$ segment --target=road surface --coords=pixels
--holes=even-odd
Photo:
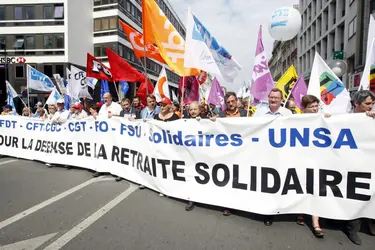
[[[11,158],[0,158],[0,250],[53,250],[57,249],[72,250],[110,250],[177,249],[181,250],[216,249],[288,249],[304,250],[317,249],[343,250],[348,249],[374,249],[375,237],[369,236],[364,228],[360,235],[363,242],[362,246],[354,246],[341,230],[339,222],[322,223],[327,236],[323,239],[315,238],[308,226],[299,226],[294,222],[295,216],[278,217],[272,227],[264,227],[261,217],[239,211],[228,217],[223,216],[219,208],[208,206],[199,206],[190,212],[185,212],[185,202],[178,200],[159,196],[156,192],[146,189],[141,191],[136,185],[126,181],[115,182],[113,177],[107,176],[92,179],[92,173],[83,169],[67,169],[58,167],[48,168],[42,163]]]

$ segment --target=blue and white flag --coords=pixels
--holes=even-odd
[[[27,84],[28,88],[41,91],[48,92],[52,92],[55,87],[52,81],[49,77],[35,69],[29,65],[27,65]]]
[[[126,96],[127,93],[129,89],[129,85],[128,82],[124,81],[119,81],[120,92],[124,95],[122,96]]]
[[[49,97],[46,102],[47,105],[52,105],[57,103],[57,99],[58,100],[62,98],[60,94],[57,89],[54,89],[51,93]]]
[[[186,37],[186,42],[184,64],[185,68],[197,68],[208,72],[212,74],[221,76],[227,83],[233,83],[242,67],[238,63],[226,49],[218,43],[218,42],[195,16],[191,12],[189,8],[188,13],[188,17]]]
[[[18,94],[17,93],[8,81],[6,81],[7,93],[7,104],[11,106],[12,106],[13,110],[15,110],[14,98],[18,97]]]
[[[96,84],[98,81],[99,80],[91,77],[86,77],[86,81],[87,85],[88,86],[93,89],[95,89]]]

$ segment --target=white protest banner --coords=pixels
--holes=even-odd
[[[71,165],[114,174],[143,185],[172,197],[262,214],[308,214],[334,219],[375,218],[375,190],[373,158],[375,154],[375,121],[364,114],[350,114],[334,116],[327,119],[319,115],[309,115],[305,114],[290,117],[240,118],[209,120],[179,120],[174,122],[138,121],[133,122],[118,118],[105,121],[95,120],[74,121],[60,125],[38,121],[22,117],[0,116],[0,154],[53,163]]]

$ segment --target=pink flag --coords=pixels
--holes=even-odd
[[[207,101],[209,104],[213,104],[216,106],[220,106],[221,110],[225,110],[224,97],[224,92],[220,85],[218,81],[215,77],[212,83],[211,89],[208,97]]]
[[[294,101],[298,108],[303,109],[302,102],[302,97],[306,95],[307,93],[307,87],[305,82],[303,76],[300,76],[293,87],[291,91],[291,93],[294,99]]]
[[[179,95],[182,96],[182,91],[184,95],[183,98],[184,105],[185,104],[189,104],[194,101],[199,101],[199,84],[197,78],[194,76],[191,76],[187,77],[182,77],[180,78],[179,87]]]
[[[255,58],[252,79],[251,92],[256,102],[266,101],[267,103],[269,93],[274,86],[274,82],[268,66],[268,61],[265,54],[262,39],[262,25],[260,27],[258,35],[258,39]]]

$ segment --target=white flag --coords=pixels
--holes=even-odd
[[[29,65],[27,65],[27,86],[32,89],[47,92],[51,92],[55,87],[52,81],[49,77],[35,69]]]
[[[178,99],[174,91],[170,91],[172,92],[172,102],[174,102],[179,103]]]
[[[56,104],[58,100],[62,98],[60,94],[56,88],[51,92],[51,93],[49,97],[46,102],[47,105],[51,105]]]
[[[56,83],[60,90],[62,94],[65,94],[66,93],[66,89],[64,85],[64,79],[59,75],[61,74],[56,74],[52,75],[54,76]]]
[[[359,90],[363,89],[368,90],[369,88],[369,77],[371,69],[371,52],[373,45],[373,41],[375,38],[375,20],[371,13],[370,15],[370,19],[368,35],[367,44],[366,58],[366,62],[364,70],[362,76],[359,88],[357,89]]]
[[[327,113],[334,114],[347,113],[350,108],[350,97],[349,93],[342,82],[334,73],[316,51],[314,61],[311,73],[310,81],[308,87],[307,94],[313,95],[321,99],[322,103],[323,110]]]
[[[87,86],[88,88],[86,77],[86,72],[77,68],[78,67],[72,66],[71,65],[71,70],[70,89],[71,97],[74,98],[85,98],[92,99],[92,98],[88,91]]]
[[[164,98],[166,97],[166,98],[170,99],[169,86],[168,82],[165,68],[163,67],[161,72],[160,73],[159,77],[154,89],[154,94],[156,98],[156,101],[159,102]]]

